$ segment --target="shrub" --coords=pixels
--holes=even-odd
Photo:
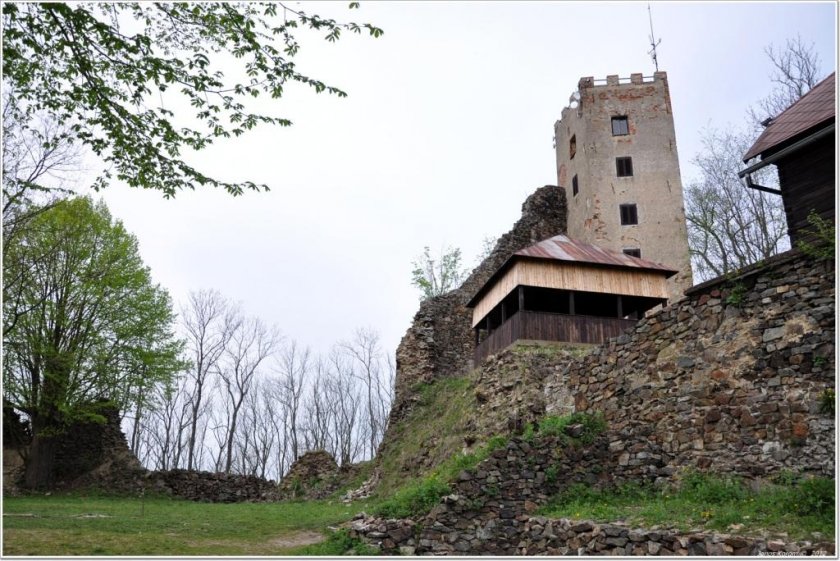
[[[547,416],[540,420],[538,427],[538,432],[540,436],[555,436],[566,439],[565,428],[571,425],[580,424],[583,426],[583,431],[578,440],[585,444],[591,444],[599,434],[601,434],[606,428],[606,423],[601,412],[593,414],[578,412],[567,416]]]
[[[389,499],[381,504],[375,511],[375,515],[387,518],[405,518],[425,514],[441,500],[449,491],[449,485],[433,475],[415,482],[399,490]]]
[[[836,395],[834,389],[827,389],[819,394],[819,412],[833,416],[835,413],[835,409]]]
[[[792,487],[801,481],[801,477],[799,473],[786,469],[782,470],[772,478],[773,482],[778,485],[788,487]]]
[[[547,468],[545,472],[545,479],[546,483],[550,485],[555,483],[557,480],[559,472],[557,465],[552,465]]]
[[[794,509],[798,514],[805,516],[812,515],[822,517],[828,517],[833,518],[835,509],[835,480],[824,478],[812,478],[801,481],[795,488],[793,493]]]
[[[729,305],[740,306],[747,291],[747,287],[743,283],[739,282],[732,286],[726,298],[725,303]]]
[[[321,543],[308,546],[297,552],[302,555],[329,556],[353,555],[364,556],[371,556],[376,555],[380,552],[375,548],[367,544],[360,539],[351,537],[348,529],[341,529],[330,534],[326,541]]]
[[[807,218],[808,223],[813,227],[809,229],[803,229],[802,234],[809,235],[811,239],[801,239],[797,241],[797,248],[805,254],[818,259],[830,260],[834,260],[836,239],[836,228],[833,222],[826,220],[821,217],[812,209]]]
[[[680,493],[691,500],[699,503],[720,504],[731,501],[743,500],[747,498],[750,490],[742,484],[740,480],[733,478],[725,478],[708,475],[697,472],[690,472],[684,476],[680,490]]]

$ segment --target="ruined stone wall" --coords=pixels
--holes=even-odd
[[[657,555],[754,555],[767,551],[784,551],[802,554],[832,554],[835,548],[831,543],[794,542],[699,532],[683,532],[673,529],[632,529],[620,524],[596,524],[586,520],[549,519],[531,514],[552,494],[575,483],[597,485],[609,482],[616,467],[615,454],[609,450],[609,437],[602,436],[589,446],[565,445],[556,437],[537,439],[532,443],[515,437],[503,448],[495,451],[475,468],[461,472],[445,498],[426,515],[416,520],[384,520],[361,515],[349,523],[351,533],[378,547],[385,554],[428,555]]]
[[[557,366],[545,385],[546,411],[561,415],[574,411],[603,411],[611,433],[610,450],[618,456],[618,464],[647,479],[669,478],[678,468],[689,467],[709,471],[757,478],[786,469],[828,476],[834,476],[835,415],[820,412],[824,391],[835,388],[835,264],[812,259],[792,250],[761,266],[742,271],[739,277],[695,287],[685,299],[641,321],[632,329],[581,359]]]
[[[118,409],[109,407],[98,412],[106,418],[103,423],[81,421],[73,424],[59,437],[55,461],[55,480],[58,487],[69,485],[78,478],[95,470],[131,470],[140,468],[140,463],[129,448],[125,437],[120,427],[120,417]]]
[[[182,470],[154,471],[145,470],[131,451],[120,427],[119,413],[115,408],[100,412],[106,417],[105,423],[78,423],[69,428],[61,438],[56,455],[56,487],[64,489],[96,489],[101,491],[139,496],[145,493],[163,494],[187,500],[211,502],[276,501],[286,498],[275,482],[252,476]]]
[[[419,538],[415,538],[417,523],[411,520],[365,518],[361,515],[350,523],[350,535],[361,537],[385,554],[400,555],[509,555],[536,555],[563,556],[567,555],[630,556],[758,556],[762,555],[829,556],[834,555],[836,545],[830,542],[790,541],[703,532],[684,532],[673,529],[654,529],[632,528],[620,523],[602,524],[587,520],[549,519],[545,517],[524,515],[515,518],[489,520],[473,529],[461,529],[439,526],[437,535],[423,532]]]
[[[546,186],[536,190],[522,205],[522,215],[510,231],[499,239],[490,255],[478,266],[458,289],[443,295],[423,301],[396,352],[396,377],[395,398],[391,414],[391,421],[401,418],[412,405],[412,387],[421,382],[427,382],[461,372],[471,366],[474,338],[471,328],[471,311],[464,306],[494,272],[516,251],[542,240],[566,232],[566,206],[565,191],[554,186]]]

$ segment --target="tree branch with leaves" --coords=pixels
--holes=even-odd
[[[324,38],[332,43],[340,38],[342,31],[379,37],[384,31],[368,23],[340,22],[292,9],[278,2],[150,3],[7,3],[2,3],[3,41],[3,77],[27,112],[44,113],[69,126],[68,140],[87,147],[104,161],[106,167],[93,186],[99,190],[115,177],[131,186],[159,190],[167,197],[197,186],[217,186],[236,196],[247,190],[268,190],[250,181],[230,182],[208,176],[188,163],[184,154],[206,148],[218,139],[236,137],[261,124],[290,126],[291,120],[253,108],[256,98],[279,99],[288,85],[296,82],[344,98],[347,93],[299,71],[293,59],[301,47],[294,34],[302,27],[325,33]],[[233,57],[242,76],[234,79],[223,74],[224,60]],[[176,119],[175,106],[186,102],[191,109],[190,119]]]

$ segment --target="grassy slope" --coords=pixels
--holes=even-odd
[[[476,381],[483,375],[516,379],[519,389],[539,383],[530,375],[530,370],[552,361],[563,362],[590,352],[590,347],[522,343],[515,345],[504,351],[504,365],[496,365],[488,372],[478,369],[459,377],[439,379],[431,383],[419,384],[411,389],[418,399],[407,417],[389,427],[386,441],[378,454],[382,480],[377,492],[378,496],[386,497],[409,482],[425,476],[456,454],[473,451],[489,440],[492,436],[506,432],[505,424],[507,409],[501,408],[495,411],[481,410],[476,397]],[[465,451],[465,438],[468,434],[478,439]]]
[[[421,476],[463,449],[467,422],[475,408],[475,398],[472,383],[468,377],[438,380],[431,384],[422,384],[415,389],[419,396],[419,400],[407,417],[388,429],[392,432],[389,440],[380,452],[380,464],[382,479],[377,491],[378,496],[388,496],[412,479]]]
[[[305,544],[318,540],[325,529],[349,519],[357,512],[372,508],[367,502],[357,502],[349,506],[334,502],[210,504],[160,498],[115,498],[53,495],[10,498],[4,498],[3,555],[288,555],[306,551]]]

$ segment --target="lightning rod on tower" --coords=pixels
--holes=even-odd
[[[654,35],[650,5],[648,4],[649,19],[650,27],[650,34],[649,38],[652,49],[647,53],[652,56],[651,57],[654,63],[656,71],[659,72],[657,55],[656,51],[656,47],[661,43],[661,39],[655,39]]]

